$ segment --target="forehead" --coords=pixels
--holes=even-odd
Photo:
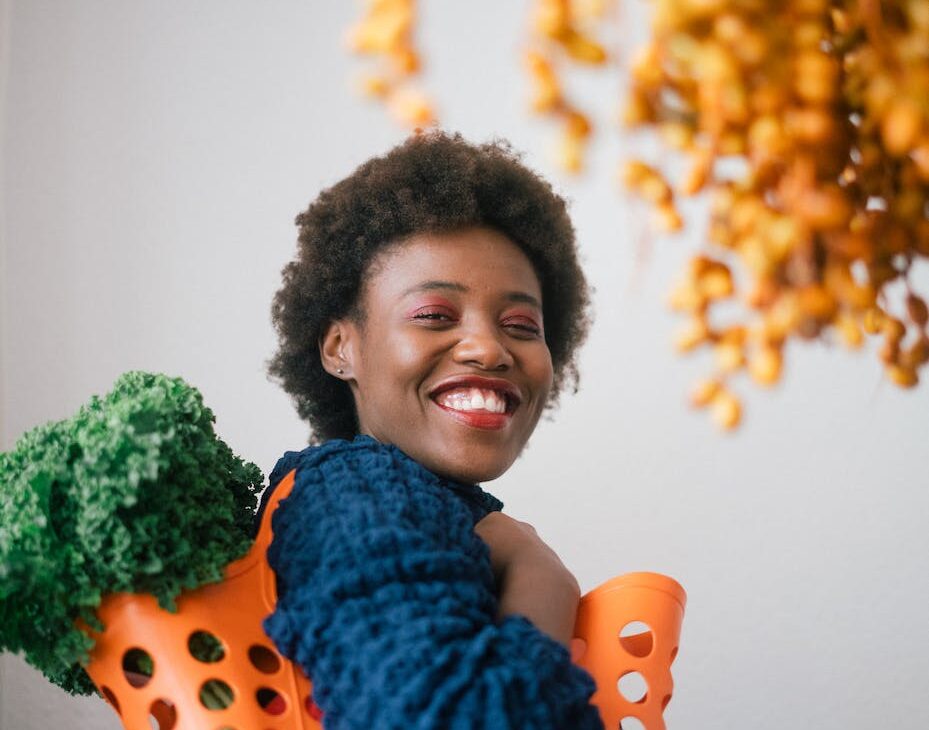
[[[541,286],[531,262],[523,250],[504,234],[490,228],[468,228],[461,231],[417,234],[388,248],[373,262],[365,278],[365,298],[400,297],[411,287],[426,281],[442,280],[458,283],[472,292],[490,295],[518,291],[531,295],[541,302]]]

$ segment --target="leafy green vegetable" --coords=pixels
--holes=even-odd
[[[102,628],[94,613],[104,595],[113,592],[151,593],[170,611],[179,592],[222,579],[225,566],[245,553],[251,544],[253,515],[263,478],[257,466],[243,461],[213,432],[214,413],[203,404],[201,393],[178,378],[135,371],[123,374],[106,397],[94,397],[70,419],[40,426],[24,434],[10,452],[0,453],[0,649],[24,653],[26,660],[69,693],[90,694],[95,688],[81,666],[94,642],[73,623],[80,617],[90,626]]]

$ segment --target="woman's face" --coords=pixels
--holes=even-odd
[[[489,228],[471,228],[449,233],[419,234],[384,251],[370,267],[361,295],[362,322],[347,319],[331,324],[320,345],[326,370],[348,381],[353,391],[361,432],[395,445],[435,473],[464,482],[480,482],[498,477],[515,461],[536,425],[552,388],[552,360],[544,338],[540,283],[527,256],[506,236]]]

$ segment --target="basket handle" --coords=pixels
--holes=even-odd
[[[290,494],[294,485],[296,470],[294,469],[287,473],[275,486],[263,514],[258,533],[253,544],[253,549],[259,558],[258,564],[262,574],[262,582],[266,598],[272,607],[277,604],[276,576],[267,561],[266,553],[273,539],[272,516],[281,501]]]

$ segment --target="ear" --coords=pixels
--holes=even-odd
[[[356,333],[356,329],[348,320],[333,320],[326,325],[319,338],[319,346],[321,361],[324,369],[330,374],[342,380],[351,380],[354,374],[353,357]]]

